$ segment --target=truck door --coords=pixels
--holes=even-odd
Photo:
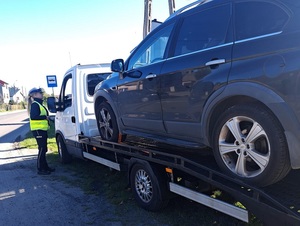
[[[61,132],[66,140],[74,141],[78,138],[76,138],[77,131],[75,121],[75,110],[72,95],[72,72],[69,73],[64,79],[62,85],[58,103],[59,103],[58,110],[56,114],[56,130]]]

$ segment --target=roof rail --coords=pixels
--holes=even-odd
[[[166,19],[166,21],[182,13],[183,12],[195,7],[204,3],[207,2],[212,1],[210,0],[198,0],[183,7],[178,10],[177,10]]]

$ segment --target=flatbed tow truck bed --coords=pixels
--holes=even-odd
[[[147,162],[164,167],[169,175],[168,187],[171,192],[175,193],[234,217],[245,222],[249,221],[249,213],[253,214],[258,218],[266,225],[300,225],[300,170],[292,170],[287,177],[278,183],[263,188],[259,188],[248,185],[239,180],[229,177],[220,171],[209,149],[193,150],[164,144],[143,138],[129,137],[122,143],[115,143],[101,140],[101,137],[90,137],[80,136],[80,142],[84,147],[83,157],[92,160],[120,171],[128,171],[129,164],[132,158]],[[224,201],[212,198],[204,193],[201,184],[208,185],[207,187],[218,189],[228,194],[236,201],[240,202],[246,209],[240,208]]]

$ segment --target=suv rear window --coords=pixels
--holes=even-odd
[[[226,4],[219,7],[214,8],[203,11],[189,16],[184,19],[182,26],[179,33],[178,40],[176,44],[175,51],[174,55],[176,56],[217,46],[226,43],[226,37],[231,15],[230,5]]]
[[[287,13],[283,9],[276,5],[271,3],[266,2],[250,1],[245,2],[237,3],[235,8],[235,12],[236,18],[235,17],[236,36],[236,40],[242,40],[256,37],[274,33],[282,31],[283,28],[287,21],[289,17]]]

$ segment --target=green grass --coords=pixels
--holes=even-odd
[[[161,224],[168,224],[173,226],[192,225],[236,226],[262,226],[259,220],[252,216],[249,224],[244,223],[233,218],[194,202],[178,196],[171,199],[168,206],[160,212],[149,212],[139,208],[133,197],[132,192],[128,185],[127,176],[126,172],[119,172],[91,161],[87,161],[74,158],[71,164],[61,164],[58,157],[57,146],[55,140],[54,126],[51,122],[51,128],[48,134],[48,147],[47,158],[49,165],[58,169],[51,177],[54,180],[62,181],[72,187],[74,186],[79,187],[87,194],[100,195],[105,196],[108,201],[117,207],[115,214],[119,217],[130,215],[134,211],[135,217],[139,215],[141,220],[145,218],[156,219]],[[37,149],[37,145],[35,140],[29,131],[26,138],[20,143],[20,147],[33,148]],[[222,192],[218,190],[211,192],[211,196],[217,198],[222,198]],[[134,225],[134,224],[124,221],[124,225]],[[237,202],[237,206],[243,207],[241,203]],[[62,171],[68,172],[66,175]]]

